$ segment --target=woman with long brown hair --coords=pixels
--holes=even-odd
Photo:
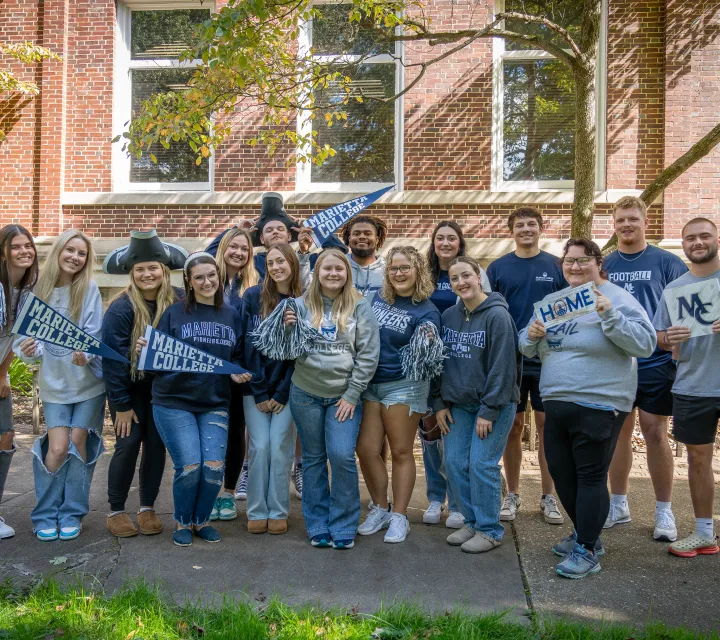
[[[16,315],[18,303],[22,292],[32,288],[37,280],[38,270],[37,253],[32,235],[21,225],[8,225],[0,229],[0,501],[2,497],[5,483],[15,451],[11,392],[8,371],[14,356],[12,349],[13,338],[11,331]],[[0,516],[0,539],[12,537],[15,532]]]

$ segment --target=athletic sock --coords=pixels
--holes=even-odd
[[[671,512],[671,502],[668,502],[656,501],[656,514],[657,514],[664,511],[667,512]]]
[[[617,494],[611,494],[611,503],[617,507],[622,507],[627,508],[628,504],[627,495]]]
[[[302,466],[302,458],[301,456],[299,457],[295,457],[294,460],[294,464],[297,468],[297,466]]]
[[[224,490],[219,493],[218,498],[232,498],[233,496],[233,494],[226,490]]]
[[[713,518],[696,518],[696,533],[703,538],[707,540],[714,540]]]

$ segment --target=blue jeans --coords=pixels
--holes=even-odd
[[[290,505],[289,484],[291,467],[295,449],[295,438],[290,407],[286,405],[279,414],[260,412],[252,396],[245,396],[243,400],[244,414],[249,436],[247,502],[247,520],[287,519]]]
[[[491,433],[483,440],[478,437],[475,429],[478,407],[470,405],[452,407],[451,411],[454,424],[450,424],[450,432],[444,436],[445,457],[448,480],[465,520],[466,525],[497,540],[502,540],[504,529],[499,519],[502,498],[501,491],[501,473],[499,465],[515,415],[517,407],[514,402],[501,408],[497,418],[493,423]]]
[[[303,475],[302,509],[309,537],[328,534],[335,540],[352,540],[356,536],[360,515],[359,479],[355,457],[355,450],[362,414],[362,403],[357,404],[353,417],[341,423],[335,417],[336,409],[335,404],[340,398],[323,398],[306,393],[293,384],[290,395],[290,407],[302,445]],[[332,472],[332,487],[329,482],[327,463],[329,459]]]
[[[224,472],[224,464],[228,430],[228,412],[227,408],[206,412],[192,412],[169,408],[154,404],[153,413],[156,425],[162,439],[171,457],[175,471],[173,482],[174,518],[180,525],[187,527],[193,525],[201,526],[207,524],[216,498],[221,488]],[[220,466],[212,466],[206,463],[215,461],[220,462]]]
[[[34,532],[44,529],[79,527],[84,516],[89,512],[89,499],[90,487],[97,461],[104,451],[103,441],[96,431],[88,431],[86,446],[87,462],[84,462],[71,439],[68,446],[68,454],[61,466],[53,473],[45,467],[45,458],[48,448],[48,438],[47,433],[35,441],[32,451],[34,480],[37,503],[31,513]]]
[[[423,460],[426,479],[426,495],[429,502],[436,501],[444,504],[447,495],[448,509],[451,512],[458,511],[457,504],[447,481],[447,477],[444,460],[444,449],[443,440],[439,438],[433,441],[428,441],[420,432],[420,438],[422,446]]]

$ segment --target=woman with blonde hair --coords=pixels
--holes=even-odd
[[[82,518],[89,512],[89,489],[96,462],[104,449],[101,437],[105,404],[105,393],[100,357],[18,335],[14,344],[15,353],[27,363],[40,363],[39,388],[48,432],[34,443],[33,462],[37,503],[31,514],[34,530],[39,539],[45,541],[74,539],[80,534]],[[36,296],[92,336],[101,338],[102,302],[99,290],[93,279],[94,251],[90,239],[81,231],[70,229],[61,234],[52,245],[34,290]]]
[[[296,359],[290,392],[290,407],[302,445],[303,459],[303,482],[302,505],[307,530],[313,547],[353,548],[360,514],[360,502],[355,450],[362,412],[361,397],[377,367],[380,344],[377,324],[368,302],[353,286],[350,264],[346,255],[337,249],[327,249],[319,255],[309,289],[304,296],[293,301],[284,312],[284,323],[290,326],[303,323],[319,333],[305,354]],[[278,338],[290,341],[293,331],[281,329]],[[332,486],[328,477],[328,460],[332,471]]]
[[[414,487],[416,474],[413,446],[419,420],[427,412],[431,377],[440,370],[443,356],[440,335],[440,314],[430,299],[434,286],[424,257],[412,246],[391,248],[386,258],[383,288],[371,298],[371,305],[380,329],[380,357],[378,367],[364,395],[363,414],[357,446],[357,451],[365,481],[374,505],[358,532],[362,535],[371,535],[389,526],[385,539],[388,543],[403,543],[410,529],[407,517],[407,508]],[[389,443],[392,461],[392,480],[394,505],[387,502],[388,474],[381,452],[386,436]]]
[[[131,537],[140,532],[145,535],[159,534],[163,527],[154,509],[165,466],[166,450],[155,424],[152,409],[152,372],[138,371],[135,345],[149,324],[156,327],[164,311],[178,299],[184,297],[184,290],[172,287],[170,269],[182,269],[187,253],[181,247],[161,242],[155,230],[146,232],[131,231],[130,244],[116,249],[108,255],[103,265],[103,272],[110,274],[129,274],[129,285],[110,303],[103,320],[102,340],[106,345],[128,358],[130,365],[106,358],[102,362],[109,407],[115,430],[116,442],[108,472],[108,499],[111,511],[107,517],[107,528],[116,537]],[[134,475],[142,444],[139,472],[139,490],[140,508],[137,514],[138,527],[124,510]]]

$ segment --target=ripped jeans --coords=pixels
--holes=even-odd
[[[222,485],[228,433],[228,408],[224,407],[208,412],[192,412],[164,407],[154,404],[153,413],[157,429],[171,457],[175,471],[173,483],[174,511],[173,518],[182,526],[207,524],[214,504]]]

